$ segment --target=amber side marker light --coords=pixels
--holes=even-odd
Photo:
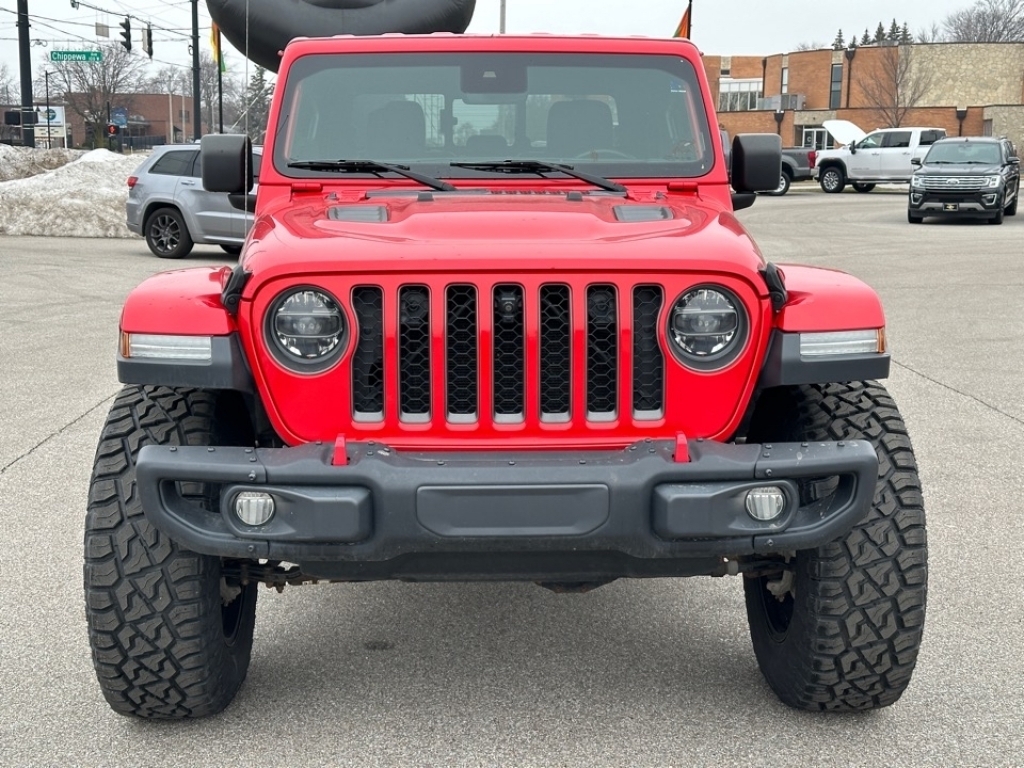
[[[843,331],[800,334],[800,356],[839,356],[846,355],[884,353],[886,349],[885,332],[883,328],[852,331]]]

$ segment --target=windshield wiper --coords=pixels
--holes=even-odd
[[[315,160],[313,161],[301,161],[289,163],[287,167],[307,170],[329,172],[373,173],[378,175],[384,172],[394,173],[439,191],[457,191],[457,187],[447,182],[425,175],[411,171],[408,166],[384,163],[372,160]]]
[[[608,191],[624,194],[628,192],[626,187],[603,177],[574,170],[573,166],[563,164],[529,160],[506,160],[502,161],[464,162],[452,162],[449,166],[485,171],[493,171],[501,173],[534,173],[541,174],[553,172],[560,172]]]

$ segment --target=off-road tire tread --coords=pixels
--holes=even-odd
[[[751,614],[751,632],[759,663],[770,685],[787,705],[806,710],[867,710],[894,704],[909,684],[922,639],[927,589],[927,548],[923,500],[913,450],[902,418],[887,391],[875,381],[779,388],[761,410],[766,416],[752,431],[771,430],[773,440],[830,441],[865,439],[873,442],[880,462],[874,505],[867,517],[846,536],[816,550],[796,554],[797,583],[812,586],[796,593],[794,618],[785,641],[772,645],[756,635],[754,618]],[[751,594],[760,582],[749,578],[745,583],[751,613]],[[802,614],[809,622],[797,628],[796,614]]]
[[[100,437],[89,494],[85,534],[84,578],[87,620],[94,664],[105,698],[116,712],[147,718],[203,717],[220,711],[231,701],[244,678],[250,658],[255,604],[255,589],[246,588],[239,600],[246,600],[248,613],[231,647],[224,641],[220,618],[220,559],[184,550],[145,519],[135,484],[135,458],[143,445],[209,445],[215,410],[215,397],[206,391],[128,386],[116,398]]]

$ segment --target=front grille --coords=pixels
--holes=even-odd
[[[352,397],[355,422],[382,421],[389,411],[406,423],[474,424],[483,419],[498,424],[522,423],[527,417],[550,423],[584,420],[606,422],[631,415],[636,421],[657,420],[665,414],[665,363],[658,332],[664,296],[660,286],[593,284],[577,291],[562,283],[525,287],[514,282],[483,286],[456,283],[443,286],[407,285],[397,289],[397,296],[377,286],[358,286],[351,292],[358,339],[352,358]],[[397,331],[397,345],[386,344],[385,327]],[[397,392],[398,403],[388,406],[388,392]],[[445,413],[434,413],[432,403]],[[432,352],[445,360],[432,360]]]
[[[924,189],[929,191],[954,193],[979,191],[987,186],[987,178],[978,176],[921,176],[917,178],[923,179]]]
[[[400,412],[403,419],[408,421],[425,422],[430,420],[431,373],[429,289],[425,286],[407,286],[401,289],[399,296],[399,359],[398,363]]]

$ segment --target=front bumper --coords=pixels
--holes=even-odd
[[[293,448],[266,449],[146,446],[137,457],[137,483],[145,513],[154,525],[193,551],[232,558],[279,560],[298,563],[308,575],[346,579],[430,578],[582,579],[720,572],[724,558],[763,555],[817,547],[848,532],[870,509],[879,467],[874,449],[867,441],[738,445],[690,441],[688,462],[675,462],[676,441],[644,441],[622,450],[510,453],[398,453],[378,444],[348,444],[346,466],[332,466],[335,446],[311,444]],[[745,512],[745,492],[768,484],[782,489],[788,501],[780,518],[760,523]],[[274,496],[277,513],[263,526],[245,526],[234,513],[234,499],[242,491],[266,492]],[[220,510],[206,511],[181,494],[179,482],[212,482],[220,487]],[[800,506],[798,484],[801,479],[838,477],[837,490],[826,500]]]
[[[938,193],[921,189],[911,188],[909,195],[909,211],[929,216],[990,217],[996,215],[1003,205],[1003,188],[988,188],[974,192],[954,193],[946,192]]]

